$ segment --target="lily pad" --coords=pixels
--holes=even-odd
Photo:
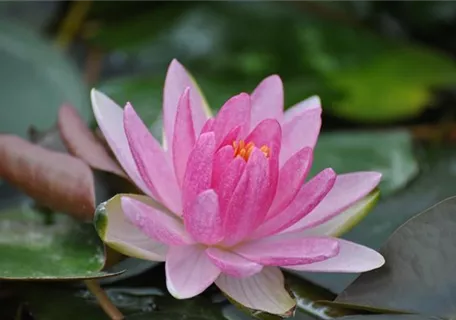
[[[337,297],[336,302],[403,311],[451,318],[456,315],[456,303],[453,299],[456,295],[456,280],[453,276],[454,272],[453,260],[456,255],[456,234],[453,230],[456,230],[456,197],[452,197],[434,206],[409,220],[397,230],[393,234],[382,248],[381,252],[386,260],[385,267],[363,274],[359,278]]]
[[[312,170],[312,176],[327,167],[332,167],[338,174],[359,171],[377,171],[382,173],[382,179],[380,185],[380,189],[383,195],[387,195],[403,187],[417,175],[419,170],[418,162],[414,154],[412,136],[406,131],[399,130],[395,131],[389,131],[371,132],[367,131],[359,132],[355,131],[351,132],[337,132],[325,133],[320,136],[314,154],[314,160]]]
[[[87,279],[105,277],[113,275],[102,271],[105,261],[103,243],[99,240],[93,227],[89,224],[82,224],[63,214],[44,214],[35,210],[28,204],[25,203],[19,206],[13,207],[0,211],[0,274],[0,279],[9,280],[68,280]]]
[[[35,33],[31,29],[14,22],[3,19],[0,22],[0,67],[3,76],[0,81],[0,91],[4,107],[0,121],[0,126],[3,133],[13,133],[25,138],[28,128],[32,125],[41,130],[51,127],[56,122],[58,108],[64,103],[69,103],[75,106],[81,113],[84,119],[88,120],[92,117],[88,102],[88,92],[79,73],[74,65],[53,45]]]

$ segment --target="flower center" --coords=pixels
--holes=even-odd
[[[243,158],[246,162],[248,160],[252,152],[255,147],[255,145],[252,141],[247,144],[246,145],[244,140],[240,140],[239,142],[237,141],[233,141],[232,145],[234,149],[234,157],[239,156]],[[269,147],[265,145],[263,145],[260,149],[267,158],[269,157],[270,151]]]

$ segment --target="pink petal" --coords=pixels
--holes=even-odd
[[[127,138],[125,134],[123,120],[123,109],[108,97],[102,93],[94,89],[91,92],[91,96],[93,111],[101,131],[114,154],[122,167],[134,183],[145,193],[159,200],[158,194],[154,191],[150,191],[142,179],[136,166],[135,162],[131,153]]]
[[[275,236],[245,243],[236,247],[233,251],[249,260],[256,262],[263,265],[282,266],[305,264],[313,263],[326,260],[337,255],[339,251],[339,244],[336,238],[323,237],[283,238],[285,237]]]
[[[187,233],[181,220],[177,218],[173,215],[144,204],[144,203],[129,197],[122,197],[121,202],[122,208],[126,216],[131,222],[133,224],[146,235],[153,239],[169,245],[179,245],[192,244],[194,242],[190,235]]]
[[[325,197],[333,187],[336,180],[336,173],[331,169],[325,169],[304,185],[303,185],[293,201],[283,211],[266,221],[253,233],[252,238],[258,238],[278,233],[281,231],[286,229],[301,220],[313,210]]]
[[[229,165],[234,159],[234,151],[232,146],[228,145],[223,147],[217,151],[214,157],[213,165],[212,182],[212,186],[214,187],[218,186],[223,178],[224,173],[227,169]]]
[[[338,239],[340,247],[339,254],[326,260],[309,264],[290,266],[285,268],[296,270],[310,272],[327,272],[350,273],[356,273],[369,271],[380,267],[384,264],[385,260],[381,254],[367,247],[348,241],[342,239]]]
[[[275,196],[274,201],[268,213],[268,218],[275,216],[287,207],[294,198],[301,188],[311,168],[313,157],[313,149],[306,147],[294,154],[284,165],[280,170],[277,187],[277,192]]]
[[[285,111],[284,116],[284,122],[288,122],[294,118],[294,117],[299,115],[304,111],[307,109],[317,108],[321,108],[321,101],[319,97],[317,96],[312,96],[307,99],[300,102],[289,108]]]
[[[206,249],[206,253],[213,263],[225,274],[238,278],[242,278],[249,277],[261,271],[263,266],[254,262],[248,260],[232,252],[223,250],[215,247],[211,247]]]
[[[150,206],[154,206],[152,199],[147,196],[128,194],[119,194],[104,203],[100,204],[97,210],[95,218],[95,225],[101,239],[110,247],[127,256],[154,261],[165,261],[166,253],[168,249],[167,245],[151,238],[144,233],[139,231],[138,229],[125,215],[121,205],[121,198],[126,197],[132,198],[142,202]]]
[[[181,96],[186,88],[190,86],[190,104],[194,130],[198,135],[207,119],[207,115],[205,110],[207,106],[198,88],[192,78],[181,64],[177,60],[173,60],[168,69],[165,81],[163,101],[163,116],[166,141],[170,148],[173,144],[174,130],[175,121],[178,107],[178,103]]]
[[[213,128],[216,138],[217,146],[231,130],[238,126],[242,126],[241,135],[246,133],[248,129],[250,122],[251,104],[249,95],[245,93],[242,93],[229,99],[222,107],[218,113],[214,123]]]
[[[267,159],[259,149],[255,148],[252,153],[247,163],[243,173],[232,195],[225,214],[223,218],[224,220],[224,226],[225,238],[223,242],[226,246],[233,245],[242,240],[254,230],[263,220],[267,210],[264,206],[267,200],[269,194],[268,175],[268,163]]]
[[[364,197],[374,189],[379,183],[381,178],[381,174],[376,172],[358,172],[354,173],[344,174],[337,176],[334,186],[324,199],[320,203],[316,208],[305,217],[294,225],[282,232],[292,232],[307,229],[321,224],[347,209],[356,202]]]
[[[172,149],[172,151],[175,175],[179,185],[182,185],[183,178],[185,171],[189,155],[195,143],[195,132],[194,130],[191,112],[189,87],[187,88],[182,95],[179,101],[176,117]]]
[[[209,245],[215,244],[219,242],[223,239],[224,233],[223,235],[222,221],[219,208],[218,197],[213,189],[209,189],[199,194],[196,198],[192,206],[184,213],[184,220],[186,229],[197,242]]]
[[[209,189],[212,179],[212,173],[213,159],[215,151],[215,137],[213,132],[209,132],[201,135],[197,141],[196,144],[189,157],[183,183],[182,192],[184,210],[192,205],[197,195],[203,191]]]
[[[172,166],[165,154],[160,145],[151,134],[148,129],[136,113],[131,105],[128,103],[124,110],[124,123],[125,131],[133,157],[143,180],[149,189],[158,194],[164,205],[176,213],[180,213],[182,210],[180,195],[180,190],[175,177]]]
[[[321,125],[321,106],[316,105],[305,109],[301,112],[282,124],[283,136],[280,157],[280,163],[283,164],[297,151],[305,147],[309,147],[313,149],[317,141]]]
[[[227,209],[234,191],[238,184],[246,166],[246,163],[243,158],[237,157],[234,159],[232,159],[231,163],[224,168],[215,168],[215,165],[213,170],[221,171],[225,169],[218,180],[213,185],[219,197],[220,211],[223,218],[227,215],[225,213]]]
[[[275,119],[280,122],[282,121],[284,100],[283,87],[282,81],[278,75],[273,75],[264,79],[256,88],[251,95],[252,103],[251,128],[253,128],[264,119]]]
[[[215,120],[214,118],[209,118],[205,123],[202,129],[200,134],[206,133],[210,131],[213,131],[213,127]]]
[[[264,311],[273,314],[283,315],[288,317],[292,315],[295,307],[295,301],[290,296],[285,288],[284,279],[283,275],[279,269],[275,267],[266,267],[261,272],[250,277],[240,279],[222,274],[215,282],[218,287],[226,294],[234,300],[247,307],[255,310]]]
[[[213,264],[205,253],[204,247],[195,245],[196,246],[188,246],[170,247],[166,260],[165,268],[166,272],[166,281],[168,290],[176,299],[184,299],[193,297],[201,293],[214,282],[220,274],[220,270]]]
[[[266,210],[271,205],[276,193],[279,171],[279,159],[282,137],[282,132],[281,127],[278,121],[274,119],[266,119],[259,123],[246,139],[246,143],[252,142],[259,148],[265,145],[269,147],[269,184],[270,192],[265,203]]]

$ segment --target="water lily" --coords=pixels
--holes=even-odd
[[[158,261],[166,261],[166,281],[169,292],[177,298],[183,299],[198,295],[214,282],[224,293],[248,307],[276,314],[287,314],[296,304],[284,288],[284,279],[279,267],[310,272],[363,272],[380,267],[384,262],[383,257],[374,250],[333,236],[336,229],[353,218],[346,210],[368,195],[379,183],[381,175],[375,172],[361,172],[338,175],[331,169],[326,169],[307,181],[307,176],[312,164],[312,152],[318,138],[321,122],[321,110],[319,97],[311,97],[284,112],[282,83],[279,77],[274,75],[263,80],[251,94],[242,93],[231,98],[223,105],[216,116],[212,116],[197,86],[182,66],[174,59],[168,70],[165,83],[163,109],[164,137],[162,145],[155,139],[129,103],[123,109],[105,95],[97,91],[92,90],[92,104],[98,124],[117,159],[132,181],[143,191],[144,195],[125,194],[116,196],[98,207],[96,218],[96,226],[101,237],[108,245],[129,256]]]

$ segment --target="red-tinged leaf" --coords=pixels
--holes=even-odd
[[[16,136],[8,135],[0,135],[0,177],[6,180],[34,199],[39,203],[54,210],[68,213],[80,220],[91,221],[96,206],[95,201],[95,193],[94,176],[88,165],[81,160],[70,155],[42,148]]]
[[[58,126],[63,140],[70,153],[81,159],[93,168],[113,173],[126,178],[127,177],[125,173],[114,159],[110,155],[103,144],[88,127],[75,108],[69,105],[64,105],[59,109],[58,122]]]

